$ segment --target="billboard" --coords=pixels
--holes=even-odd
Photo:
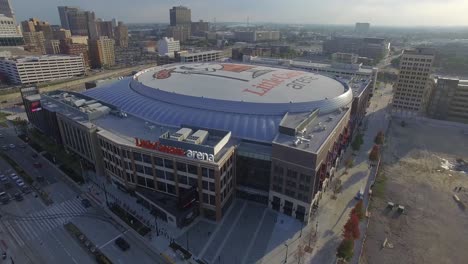
[[[35,102],[31,102],[30,106],[31,112],[36,112],[42,110],[41,103],[40,101],[33,101]]]

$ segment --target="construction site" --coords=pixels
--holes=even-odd
[[[468,244],[468,155],[468,126],[452,124],[428,119],[392,119],[382,152],[381,168],[372,189],[372,197],[369,209],[370,219],[364,250],[360,263],[380,263],[384,264],[397,263],[467,263],[468,252],[464,246]]]

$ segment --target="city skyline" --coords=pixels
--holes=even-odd
[[[462,0],[451,0],[445,1],[429,0],[425,1],[419,0],[404,1],[374,0],[355,0],[351,1],[335,0],[324,2],[300,0],[287,1],[269,0],[267,5],[263,4],[264,0],[254,3],[246,0],[232,1],[225,1],[221,4],[214,0],[206,0],[198,2],[184,0],[176,2],[168,1],[158,3],[151,0],[138,0],[131,3],[125,0],[102,0],[97,2],[89,0],[44,0],[40,1],[18,0],[13,0],[12,4],[19,21],[25,20],[31,17],[37,17],[43,20],[49,21],[53,24],[60,24],[57,7],[61,5],[78,6],[82,9],[96,11],[96,16],[106,20],[114,17],[129,23],[169,23],[169,10],[172,6],[183,5],[189,7],[192,11],[192,20],[197,21],[201,19],[212,22],[215,17],[218,22],[246,22],[248,16],[251,23],[260,22],[269,22],[299,24],[327,24],[350,25],[360,21],[369,22],[373,25],[398,26],[468,26],[468,19],[465,15],[468,11],[468,3]],[[395,10],[400,15],[395,20]]]

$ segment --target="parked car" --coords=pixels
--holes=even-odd
[[[92,206],[90,201],[88,199],[84,199],[82,200],[81,201],[81,202],[83,206],[83,207],[88,208]]]
[[[10,149],[14,149],[16,146],[14,144],[10,144],[9,147]]]
[[[18,192],[14,194],[14,197],[16,201],[22,201],[24,199],[21,193],[19,192]]]
[[[20,144],[19,147],[22,148],[26,148],[26,145],[24,144]]]
[[[29,187],[25,185],[25,186],[22,187],[22,189],[23,193],[27,194],[31,193],[31,191],[30,187]]]
[[[5,182],[9,179],[4,175],[0,175],[0,180],[1,182]]]
[[[3,146],[2,147],[3,150],[8,150],[8,146],[5,145]]]
[[[42,164],[40,162],[36,162],[33,164],[35,168],[42,168]]]
[[[123,251],[129,250],[130,246],[126,240],[121,237],[120,237],[115,240],[115,244]]]
[[[0,194],[0,199],[3,205],[4,204],[8,204],[10,200],[10,198],[9,194],[8,194],[4,192]]]
[[[14,181],[18,180],[20,178],[14,173],[13,172],[10,176],[10,178]]]

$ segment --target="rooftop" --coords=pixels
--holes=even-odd
[[[36,62],[40,61],[57,60],[61,60],[73,58],[81,58],[81,56],[67,55],[43,55],[39,56],[23,56],[9,57],[7,60],[24,63],[25,62]]]
[[[154,68],[138,74],[137,81],[147,87],[171,93],[195,97],[229,101],[260,103],[298,103],[324,100],[338,97],[346,92],[347,87],[335,79],[322,75],[300,71],[296,71],[279,68],[265,67],[256,65],[221,63],[202,63],[198,64],[187,64],[169,65]]]

